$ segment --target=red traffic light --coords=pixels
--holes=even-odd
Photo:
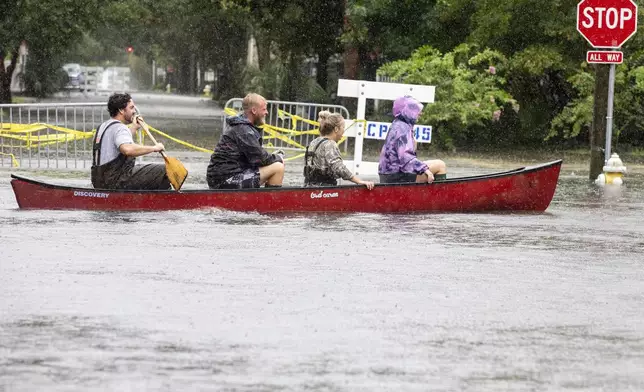
[[[128,46],[126,49],[127,53],[131,53],[133,52],[133,48],[132,46]]]

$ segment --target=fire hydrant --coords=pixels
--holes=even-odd
[[[211,88],[210,84],[206,84],[203,90],[203,93],[205,97],[211,97]]]
[[[603,173],[599,175],[596,181],[597,185],[615,185],[619,186],[623,184],[623,176],[627,170],[622,161],[616,153],[613,153],[603,168]]]

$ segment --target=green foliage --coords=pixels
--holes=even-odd
[[[244,91],[253,91],[263,96],[268,99],[275,100],[279,100],[284,85],[286,74],[285,68],[281,62],[277,61],[273,61],[261,71],[258,67],[248,66],[244,71]]]
[[[548,71],[563,69],[563,56],[558,50],[558,48],[541,45],[534,45],[516,53],[512,58],[510,66],[513,73],[522,73],[531,76],[539,76]]]
[[[637,144],[644,142],[644,95],[644,66],[630,67],[628,60],[623,65],[616,67],[614,119],[614,134],[624,142]],[[569,79],[577,94],[577,98],[573,99],[553,120],[547,139],[559,137],[566,139],[575,138],[586,133],[590,128],[592,122],[595,80],[594,75],[586,70],[582,70]]]
[[[552,119],[569,103],[574,93],[573,89],[568,78],[575,72],[571,61],[561,52],[561,48],[554,45],[533,45],[520,50],[510,57],[508,64],[508,91],[519,103],[523,109],[518,117],[518,126],[505,132],[513,135],[515,142],[537,144],[546,138],[550,131]]]
[[[472,31],[469,40],[483,46],[493,47],[509,56],[531,47],[554,45],[563,50],[560,52],[574,58],[582,58],[584,47],[584,40],[577,32],[575,26],[575,11],[578,0],[480,0],[475,2],[475,8],[471,16]],[[460,2],[454,2],[456,6]]]
[[[572,101],[552,120],[550,132],[547,136],[546,140],[550,139],[559,135],[566,139],[574,138],[578,136],[583,132],[587,132],[592,122],[593,114],[593,104],[594,100],[592,95],[585,95]]]
[[[575,138],[584,132],[588,131],[593,120],[593,94],[595,87],[595,79],[594,75],[586,71],[581,71],[568,79],[568,80],[578,94],[578,98],[573,99],[552,121],[549,133],[545,140],[561,135],[565,139]]]
[[[297,77],[293,77],[293,73],[289,73],[287,68],[279,61],[272,61],[262,70],[252,66],[246,67],[243,74],[243,90],[256,92],[271,100],[285,100],[284,97],[287,93],[287,88],[289,84],[286,79],[290,78],[291,87],[295,89],[297,94],[295,100],[304,102],[327,103],[331,103],[328,93],[316,82],[315,78],[307,76],[302,70],[297,72]]]
[[[386,60],[393,60],[405,58],[414,50],[425,44],[443,50],[448,50],[464,40],[463,29],[454,29],[464,22],[460,19],[463,13],[450,15],[440,13],[444,8],[437,7],[436,0],[404,0],[400,1],[386,0],[355,0],[347,2],[347,24],[341,39],[344,44],[358,48],[365,53],[374,53],[381,54]],[[444,17],[443,26],[439,21],[442,15]],[[471,7],[465,4],[465,9]]]
[[[189,0],[16,0],[0,2],[0,55],[8,56],[24,39],[29,43],[29,56],[26,80],[30,92],[43,97],[59,87],[60,65],[68,61],[90,65],[125,64],[129,62],[137,79],[148,80],[152,59],[161,67],[173,66],[173,86],[180,92],[199,92],[203,86],[196,86],[196,68],[215,70],[214,98],[226,100],[252,90],[274,99],[327,101],[335,89],[336,68],[345,70],[344,76],[372,80],[381,65],[380,73],[410,82],[436,85],[437,102],[426,109],[421,120],[436,126],[438,141],[446,147],[479,144],[533,145],[566,141],[584,143],[593,117],[594,72],[583,62],[588,45],[575,28],[576,0]],[[615,103],[615,130],[621,142],[644,144],[644,34],[637,34],[624,46],[625,64],[618,67]],[[259,67],[246,67],[247,41],[251,34],[258,41]],[[311,78],[301,64],[318,59],[317,78]],[[335,67],[329,59],[344,53],[345,67]],[[126,46],[134,47],[134,55],[125,55]],[[640,7],[639,16],[644,16],[644,7]]]
[[[6,46],[10,48],[15,47],[23,40],[27,42],[29,49],[29,59],[27,63],[25,79],[26,86],[29,92],[37,96],[45,96],[57,90],[61,86],[60,75],[60,68],[65,61],[71,47],[81,40],[84,31],[90,28],[93,14],[98,7],[98,2],[94,0],[23,0],[15,3],[13,11],[13,17],[2,26],[2,38]]]
[[[26,67],[25,82],[28,92],[37,96],[44,96],[52,93],[60,88],[62,75],[60,66],[66,61],[70,50],[75,44],[81,40],[85,31],[92,27],[93,16],[97,9],[99,4],[97,0],[21,0],[2,4],[0,20],[0,51],[11,51],[18,47],[21,41],[26,41],[29,49],[29,59]]]
[[[101,65],[113,59],[117,56],[117,52],[113,47],[104,45],[87,32],[84,32],[80,41],[69,50],[69,55],[66,62],[77,63],[89,66],[96,66]],[[122,53],[123,49],[120,47],[118,53]]]
[[[505,78],[497,72],[506,66],[507,60],[501,53],[488,49],[476,53],[476,48],[468,45],[460,45],[451,52],[442,55],[437,49],[426,46],[416,50],[408,60],[400,60],[385,65],[378,70],[379,74],[399,79],[407,83],[430,85],[436,86],[436,102],[427,106],[422,114],[420,122],[433,125],[444,140],[440,140],[450,148],[448,140],[458,144],[471,142],[472,134],[468,131],[485,126],[499,120],[502,112],[507,107],[512,107],[518,112],[516,102],[503,88]]]
[[[639,92],[644,92],[644,66],[640,66],[632,69],[629,73],[629,75],[632,79],[634,83],[633,88],[637,90]]]
[[[644,145],[644,66],[632,66],[631,62],[627,62],[623,65],[618,67],[618,77],[616,85],[615,110],[615,129],[620,141],[629,144]]]
[[[593,96],[595,81],[594,75],[586,71],[582,71],[572,76],[569,81],[578,94],[578,98],[573,99],[552,121],[550,132],[545,140],[561,135],[564,139],[574,138],[583,133],[588,131],[592,122],[593,116]]]

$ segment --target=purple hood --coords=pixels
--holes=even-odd
[[[415,124],[424,106],[417,100],[410,96],[404,96],[398,98],[394,101],[393,108],[393,114],[395,118],[399,118],[408,123]]]

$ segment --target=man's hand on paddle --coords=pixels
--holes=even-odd
[[[155,152],[159,152],[164,151],[164,145],[161,143],[156,143],[153,147],[153,151]]]
[[[138,115],[135,115],[133,119],[133,123],[137,124],[137,126],[142,127],[144,127],[145,122],[142,116],[137,114]]]
[[[142,127],[140,123],[139,124],[137,116],[135,115],[132,120],[132,123],[128,124],[127,126],[131,131],[133,134],[137,132]]]

